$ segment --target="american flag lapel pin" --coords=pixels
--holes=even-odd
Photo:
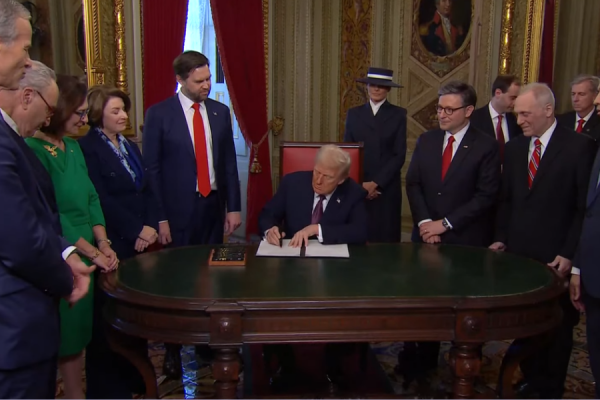
[[[462,146],[466,149],[469,147],[466,145]]]
[[[213,113],[216,117],[217,113],[217,112],[213,112]]]
[[[341,203],[341,202],[340,198],[337,198],[337,203]]]

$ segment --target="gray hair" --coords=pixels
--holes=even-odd
[[[10,44],[16,39],[16,21],[20,18],[30,20],[31,16],[30,13],[22,4],[15,0],[0,0],[0,42]]]
[[[597,76],[591,75],[586,75],[582,74],[584,75],[578,75],[571,83],[571,89],[575,84],[580,84],[588,81],[591,87],[591,92],[597,94],[599,90],[598,89],[600,85],[600,80]]]
[[[535,82],[537,83],[530,83],[525,86],[521,89],[520,95],[523,95],[527,93],[531,92],[537,102],[541,107],[545,107],[546,105],[550,105],[554,111],[555,107],[555,99],[554,95],[552,91],[547,84],[543,83]]]
[[[445,95],[451,95],[453,94],[460,95],[462,100],[462,104],[464,107],[469,106],[475,106],[477,102],[477,97],[475,89],[470,85],[466,83],[459,81],[452,81],[441,87],[438,91],[438,98]]]
[[[351,159],[349,154],[338,146],[333,144],[328,144],[322,146],[317,153],[315,160],[315,165],[321,162],[334,165],[338,167],[342,176],[347,177],[349,173],[351,164]]]
[[[20,90],[28,87],[41,92],[45,90],[49,86],[56,81],[56,75],[54,71],[41,62],[32,60],[31,63],[31,68],[27,68],[24,75],[19,84]]]

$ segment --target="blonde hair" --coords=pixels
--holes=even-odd
[[[351,165],[351,159],[349,154],[338,146],[333,144],[326,144],[321,147],[317,153],[315,160],[315,164],[321,163],[328,164],[332,165],[338,168],[342,177],[348,177]]]

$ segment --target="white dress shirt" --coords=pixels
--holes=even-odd
[[[217,185],[215,172],[213,163],[212,142],[212,134],[205,103],[201,101],[199,110],[202,117],[204,126],[207,152],[209,175],[211,190],[217,190]],[[193,109],[194,102],[186,96],[180,91],[178,93],[178,97],[184,113],[191,138],[195,151],[195,145],[193,123],[193,119],[195,112],[194,107]],[[196,181],[196,191],[198,191],[198,184]]]
[[[470,121],[466,126],[459,131],[452,135],[450,132],[446,131],[444,137],[442,152],[442,156],[447,146],[450,136],[454,136],[454,141],[452,144],[452,158],[454,157],[464,137],[470,126]],[[419,228],[423,223],[433,221],[430,219],[424,219],[418,223]],[[450,227],[452,230],[452,225],[448,219],[444,218]]]
[[[4,120],[9,126],[12,129],[20,136],[17,125],[13,119],[2,109],[0,107],[0,112]],[[62,251],[62,257],[65,261],[76,249],[76,246],[70,246],[68,247]]]
[[[376,115],[379,110],[381,106],[386,100],[386,99],[383,100],[377,103],[375,103],[371,100],[369,100],[372,111],[374,116]]]
[[[557,125],[557,121],[555,120],[551,127],[540,136],[539,139],[541,143],[541,147],[540,162],[542,158],[550,140]],[[535,148],[536,137],[532,137],[530,141],[529,149],[528,154],[528,166]]]
[[[330,199],[335,191],[327,195],[325,195],[326,197],[323,201],[322,206],[323,210],[323,214],[324,213],[328,204]],[[314,212],[315,209],[319,201],[319,195],[315,193],[314,194],[314,198],[313,202],[312,211]],[[318,224],[318,240],[321,244],[323,241],[322,231],[320,223]],[[268,232],[271,228],[264,232],[264,233],[265,238]]]
[[[499,115],[503,115],[502,116],[501,128],[503,133],[505,143],[509,142],[509,133],[507,121],[505,113],[501,114],[495,110],[490,102],[488,105],[489,111],[493,122],[494,130],[494,135],[497,139],[497,134],[496,130],[498,122]]]
[[[585,127],[585,126],[591,117],[592,115],[596,110],[596,108],[594,108],[583,118],[584,122],[583,127]],[[575,117],[576,117],[575,120],[574,130],[576,130],[578,126],[578,125],[581,118],[576,112]]]

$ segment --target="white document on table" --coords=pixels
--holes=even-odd
[[[256,256],[269,257],[300,257],[301,249],[300,247],[290,247],[289,244],[291,240],[289,239],[283,239],[281,248],[280,246],[269,244],[266,240],[262,240],[259,245]]]
[[[349,258],[349,252],[347,244],[327,245],[323,245],[317,240],[309,240],[308,246],[306,248],[305,253],[305,257],[332,258]]]

